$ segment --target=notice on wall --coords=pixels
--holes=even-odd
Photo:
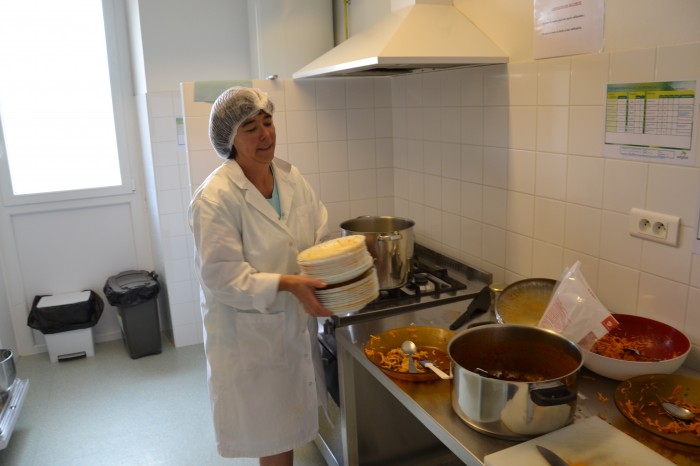
[[[605,117],[605,132],[603,153],[607,156],[645,161],[689,165],[695,165],[696,135],[697,81],[665,81],[660,82],[608,84]]]
[[[604,44],[604,0],[534,0],[534,26],[533,55],[535,59],[573,55],[587,53],[594,53],[602,51]]]

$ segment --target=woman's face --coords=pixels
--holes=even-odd
[[[240,126],[234,138],[233,144],[237,152],[236,159],[239,163],[254,162],[269,164],[274,157],[276,142],[276,133],[272,116],[261,110],[258,114],[245,120]]]

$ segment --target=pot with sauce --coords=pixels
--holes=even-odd
[[[472,328],[460,333],[450,341],[448,348],[454,379],[452,390],[452,406],[457,415],[468,425],[481,433],[510,440],[525,440],[564,427],[573,421],[576,406],[578,383],[578,374],[583,364],[583,355],[577,345],[553,331],[527,325],[505,324],[491,324]]]

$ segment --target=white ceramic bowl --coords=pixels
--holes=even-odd
[[[597,374],[616,380],[626,380],[633,377],[650,374],[669,374],[674,372],[682,366],[689,353],[691,347],[690,342],[686,335],[671,326],[655,320],[639,316],[624,314],[612,314],[621,324],[609,333],[613,335],[631,338],[635,336],[653,337],[655,344],[645,353],[660,360],[646,362],[617,359],[600,355],[584,349],[584,366]]]

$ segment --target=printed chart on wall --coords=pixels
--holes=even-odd
[[[661,82],[607,84],[607,93],[604,146],[603,152],[607,156],[654,162],[688,165],[694,165],[696,151],[697,81],[667,81]]]

